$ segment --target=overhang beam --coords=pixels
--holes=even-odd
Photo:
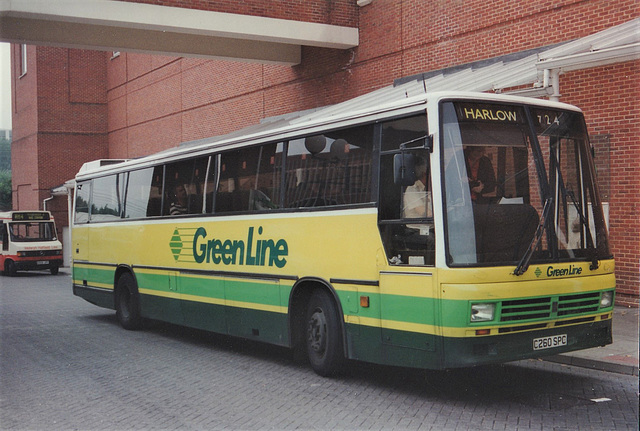
[[[294,65],[300,62],[301,46],[312,46],[339,49],[349,49],[358,45],[358,29],[332,25],[190,9],[107,0],[0,0],[0,40],[7,42],[71,47],[102,50],[143,52],[170,55],[228,59],[255,62]]]

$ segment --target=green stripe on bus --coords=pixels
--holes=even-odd
[[[281,306],[281,287],[279,283],[270,281],[259,281],[188,276],[174,276],[170,273],[160,273],[141,272],[136,274],[139,288],[160,292],[166,292],[190,296],[195,302],[199,298],[206,298],[230,301],[253,303],[271,306]]]
[[[79,281],[86,280],[88,285],[93,285],[97,284],[106,287],[113,288],[115,268],[110,267],[105,269],[97,267],[89,267],[73,266],[73,280]]]

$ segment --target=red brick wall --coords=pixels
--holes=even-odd
[[[640,95],[640,60],[626,63],[606,66],[569,73],[561,76],[561,86],[562,100],[583,108],[593,145],[609,145],[609,152],[602,148],[596,154],[596,159],[601,191],[605,195],[603,200],[609,202],[610,221],[609,228],[612,251],[616,260],[616,275],[618,303],[638,305],[638,289],[640,254],[640,163],[638,159],[640,152],[640,107],[638,102]],[[599,137],[606,137],[603,143]]]
[[[407,75],[534,48],[586,36],[637,17],[639,12],[636,0],[560,0],[552,2],[545,0],[531,0],[524,2],[496,1],[489,2],[480,0],[423,2],[419,0],[402,2],[402,19],[404,68]],[[373,2],[377,8],[382,9],[387,1]]]
[[[13,146],[20,142],[21,139],[37,133],[36,111],[37,105],[37,98],[36,87],[38,71],[36,61],[36,53],[34,47],[27,47],[27,59],[28,69],[26,75],[20,76],[20,45],[11,45],[12,101],[12,123],[13,135],[12,140]],[[21,97],[16,97],[17,93]]]
[[[12,157],[12,185],[14,192],[13,208],[17,210],[43,209],[43,200],[51,196],[50,190],[73,178],[85,161],[108,157],[107,136],[107,109],[106,60],[103,52],[57,48],[28,46],[28,73],[21,78],[15,79],[19,64],[19,45],[13,45],[13,54],[14,93],[20,97],[14,97]],[[49,208],[59,208],[66,213],[67,200],[62,196],[49,203]],[[67,222],[66,214],[61,212],[55,215],[59,234]]]
[[[21,76],[21,45],[12,45],[11,53],[12,65],[11,71],[12,75],[12,127],[13,131],[11,156],[12,160],[12,206],[14,210],[21,209],[35,209],[38,202],[36,192],[39,179],[37,168],[37,80],[38,72],[36,60],[36,51],[34,47],[27,47],[27,73]]]
[[[37,47],[38,77],[37,91],[38,133],[38,169],[40,176],[38,187],[41,197],[49,197],[51,188],[61,185],[67,180],[72,179],[85,161],[108,157],[107,146],[107,104],[105,56],[103,52],[47,47]],[[58,220],[59,229],[63,224]]]

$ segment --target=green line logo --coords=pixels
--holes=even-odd
[[[289,252],[288,244],[285,239],[275,239],[262,236],[264,232],[263,226],[257,228],[249,227],[246,236],[246,240],[240,239],[217,238],[209,235],[204,227],[192,228],[175,228],[169,242],[169,247],[176,262],[220,265],[271,266],[282,268],[286,265]]]
[[[195,262],[193,254],[193,236],[197,229],[198,228],[176,228],[174,231],[169,243],[169,246],[176,262],[188,262],[192,263]]]

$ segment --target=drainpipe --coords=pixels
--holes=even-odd
[[[43,210],[46,211],[47,211],[47,202],[53,199],[53,196],[50,197],[43,200]]]
[[[547,69],[543,72],[545,72],[545,76],[550,73],[551,86],[553,89],[553,94],[550,95],[549,99],[552,101],[560,101],[560,97],[561,97],[559,85],[560,85],[559,74],[560,76],[560,69],[553,69],[549,70]]]

